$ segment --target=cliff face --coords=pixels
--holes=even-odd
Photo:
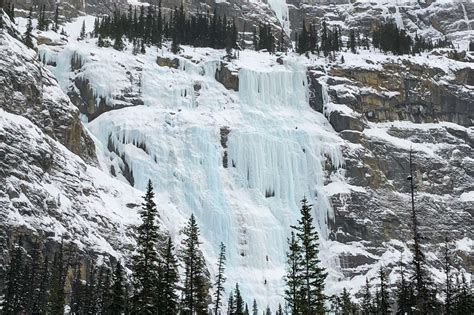
[[[473,57],[471,52],[455,61],[448,50],[414,56],[395,57],[364,49],[355,54],[341,52],[333,61],[316,55],[300,56],[292,53],[275,55],[247,50],[240,52],[238,59],[223,62],[225,52],[212,49],[185,47],[179,55],[172,54],[166,44],[163,49],[148,48],[146,55],[133,55],[129,44],[123,52],[97,47],[95,39],[76,40],[84,18],[90,30],[94,17],[87,16],[64,25],[70,37],[60,38],[53,32],[37,33],[39,57],[13,37],[14,27],[0,30],[0,105],[1,109],[0,150],[0,215],[3,232],[8,236],[40,233],[57,240],[61,237],[77,241],[81,250],[118,257],[133,250],[133,230],[141,192],[150,178],[156,186],[162,229],[179,242],[179,227],[194,212],[203,231],[204,253],[210,265],[216,260],[217,246],[223,240],[229,249],[228,283],[242,282],[242,292],[263,304],[278,305],[285,266],[286,238],[298,215],[299,201],[305,194],[315,206],[314,215],[321,234],[321,259],[330,272],[328,294],[337,293],[345,286],[355,294],[367,278],[374,278],[380,264],[392,268],[400,258],[410,259],[410,198],[407,180],[409,150],[413,150],[417,191],[415,200],[430,266],[439,268],[440,245],[447,233],[456,245],[456,268],[472,270],[472,218],[474,206]],[[444,6],[421,1],[416,7],[392,6],[385,11],[378,5],[326,1],[316,5],[295,2],[298,12],[318,19],[339,12],[335,20],[351,26],[356,20],[365,23],[399,12],[403,22],[412,27],[410,7],[421,17],[414,25],[428,25]],[[277,26],[283,14],[272,4],[247,3],[264,9],[250,18],[257,19],[270,12]],[[438,28],[456,38],[465,29],[462,18],[455,29],[447,25]],[[86,2],[86,12],[106,12],[105,3]],[[218,4],[247,15],[237,2]],[[299,22],[292,8],[290,14],[292,28]],[[67,1],[62,6],[77,4]]]

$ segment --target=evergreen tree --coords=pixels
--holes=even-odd
[[[373,314],[374,312],[373,306],[372,295],[370,289],[371,289],[370,284],[368,278],[366,278],[366,283],[363,290],[363,298],[362,302],[361,307],[362,314],[367,315]]]
[[[380,296],[378,306],[377,313],[382,315],[389,314],[390,314],[390,302],[388,289],[387,278],[385,271],[381,266],[379,273],[380,285],[379,298]]]
[[[65,290],[64,292],[66,274],[67,268],[67,264],[64,260],[64,252],[62,240],[59,247],[55,252],[52,265],[51,279],[50,284],[50,292],[48,304],[48,308],[50,313],[55,314],[61,314],[64,312],[65,296]]]
[[[86,35],[86,30],[85,19],[82,24],[81,30],[80,33],[79,39],[85,39]]]
[[[413,303],[413,288],[411,284],[406,277],[406,273],[404,264],[402,259],[400,259],[400,265],[399,263],[400,271],[400,279],[397,285],[397,291],[396,295],[398,308],[397,314],[409,314],[414,306]]]
[[[157,248],[159,239],[158,228],[155,221],[158,213],[154,199],[153,187],[150,179],[148,183],[140,214],[142,221],[137,230],[137,246],[136,253],[133,258],[133,264],[134,268],[133,272],[134,284],[133,307],[135,313],[152,314],[156,312],[156,301],[154,300],[155,292],[159,277],[158,269],[159,263],[157,252]]]
[[[346,288],[343,288],[343,291],[340,298],[341,306],[341,315],[347,315],[356,314],[357,309],[355,305],[351,300],[350,295],[347,291]]]
[[[308,33],[306,28],[306,24],[304,20],[303,19],[303,24],[302,31],[299,37],[297,53],[302,54],[306,53],[309,49],[309,38]]]
[[[235,301],[234,299],[234,295],[233,291],[231,291],[229,296],[228,303],[228,315],[235,315],[236,309]]]
[[[183,291],[183,305],[186,314],[206,314],[207,312],[209,284],[205,276],[205,263],[199,247],[201,243],[199,239],[200,232],[196,221],[194,215],[192,215],[182,232],[185,235],[182,243],[183,247],[181,253],[181,257],[184,264],[185,276]]]
[[[473,314],[474,310],[474,299],[471,286],[467,282],[464,274],[461,274],[460,281],[458,276],[457,279],[457,283],[454,298],[454,306],[453,310],[454,314]]]
[[[32,35],[31,33],[33,29],[32,24],[32,8],[30,8],[26,29],[26,30],[23,36],[23,43],[29,48],[34,48],[33,42],[32,39]]]
[[[100,265],[96,289],[97,305],[97,311],[101,314],[105,314],[109,308],[111,304],[111,300],[112,296],[110,291],[111,283],[111,278],[110,269],[104,265]]]
[[[313,219],[311,213],[311,205],[309,205],[305,196],[301,201],[301,216],[297,226],[291,227],[296,231],[296,235],[301,245],[302,261],[302,270],[301,274],[303,283],[301,290],[302,294],[301,307],[300,311],[304,314],[324,314],[325,310],[325,302],[324,287],[327,274],[324,268],[320,266],[318,243],[319,238],[315,227],[313,224]]]
[[[175,256],[174,250],[174,246],[172,242],[171,237],[168,237],[164,252],[162,254],[162,258],[163,262],[162,267],[162,282],[163,302],[162,300],[163,307],[162,312],[165,314],[175,314],[177,310],[179,302],[178,301],[177,288],[179,280],[179,276],[177,268],[177,260]]]
[[[300,309],[301,299],[301,289],[304,282],[301,274],[302,272],[302,259],[301,248],[297,240],[294,232],[291,232],[291,237],[292,238],[288,239],[289,250],[287,253],[287,274],[285,278],[286,283],[285,298],[291,310],[291,314],[298,314]]]
[[[98,280],[97,273],[97,268],[95,262],[91,261],[90,264],[88,273],[86,278],[86,282],[84,298],[84,308],[86,314],[96,314],[98,311],[98,303],[97,286],[98,288],[97,281]]]
[[[125,312],[126,292],[124,274],[123,268],[119,261],[117,261],[114,271],[112,280],[111,293],[111,302],[109,308],[109,312],[112,314],[121,314]]]
[[[276,313],[278,315],[283,315],[283,310],[281,304],[279,303],[278,309]]]
[[[71,285],[71,300],[70,304],[71,314],[83,314],[85,311],[85,299],[86,289],[82,282],[81,267],[79,263],[77,263],[74,268],[74,274]]]
[[[328,56],[331,49],[330,50],[331,47],[329,39],[327,25],[325,21],[323,21],[321,33],[321,49],[323,52],[325,57],[327,57]]]
[[[237,282],[236,287],[234,293],[235,312],[235,315],[244,315],[244,302],[242,297],[240,291],[238,283]]]
[[[356,45],[355,34],[354,30],[350,30],[349,49],[350,47],[351,52],[355,54],[356,52]]]
[[[412,151],[410,151],[409,160],[410,175],[407,179],[410,181],[411,195],[412,220],[413,240],[414,240],[412,249],[413,253],[413,258],[412,262],[414,285],[414,294],[416,309],[420,312],[426,314],[431,312],[433,308],[437,303],[436,296],[426,268],[425,256],[422,251],[420,242],[421,236],[418,230],[418,220],[415,208],[414,190],[415,188],[414,173],[412,157]]]
[[[444,291],[445,295],[445,304],[444,302],[445,314],[448,315],[453,314],[453,289],[452,285],[451,262],[451,253],[449,247],[449,240],[447,235],[445,239],[444,258],[444,269],[446,278]]]
[[[224,243],[221,242],[220,247],[220,252],[217,267],[218,267],[217,272],[218,272],[215,283],[214,284],[216,290],[214,294],[215,298],[215,303],[214,314],[217,315],[219,314],[220,308],[222,304],[221,300],[223,295],[225,291],[224,286],[223,286],[226,279],[224,273],[226,257],[225,254],[226,247],[225,247]]]
[[[258,308],[256,300],[254,298],[252,306],[252,315],[258,315]]]
[[[55,9],[54,20],[53,29],[56,33],[57,32],[59,28],[58,28],[59,12],[59,7],[57,4]]]

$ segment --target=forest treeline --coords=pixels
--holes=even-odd
[[[361,33],[356,29],[349,29],[344,36],[342,29],[336,25],[330,26],[324,19],[321,24],[309,23],[304,20],[300,32],[294,32],[294,37],[290,40],[282,29],[278,30],[269,23],[261,22],[254,27],[247,29],[244,23],[244,30],[238,31],[235,19],[218,15],[216,9],[212,12],[197,12],[193,14],[186,13],[183,4],[164,14],[160,2],[158,6],[130,6],[126,13],[116,9],[111,16],[98,17],[94,23],[94,29],[90,34],[86,34],[86,25],[83,24],[79,40],[89,36],[96,37],[98,46],[112,47],[118,50],[123,50],[127,41],[132,44],[134,53],[145,53],[147,48],[153,46],[161,47],[163,41],[171,41],[171,50],[176,54],[180,49],[180,45],[190,45],[196,47],[207,47],[226,50],[227,58],[232,58],[237,50],[246,49],[265,50],[271,53],[293,50],[301,54],[312,53],[334,58],[336,52],[346,50],[356,54],[359,49],[374,49],[395,55],[416,54],[438,48],[454,48],[453,43],[446,38],[434,40],[417,35],[411,36],[390,20],[377,24],[372,32]],[[33,29],[31,19],[37,17],[37,29],[44,31],[50,28],[59,32],[57,5],[53,14],[47,14],[44,5],[38,5],[35,14],[32,7],[28,16],[27,28],[22,38],[27,46],[33,47],[32,34]],[[10,1],[0,0],[0,5],[13,22],[15,17],[14,6]],[[470,43],[470,49],[474,51],[474,43]],[[65,35],[64,30],[60,31]]]
[[[113,262],[88,260],[62,241],[54,251],[52,259],[47,255],[44,242],[37,240],[30,250],[25,250],[21,236],[11,248],[1,291],[1,314],[60,314],[64,312],[72,314],[187,314],[272,315],[295,314],[308,315],[332,313],[344,314],[471,314],[474,309],[472,289],[463,274],[454,273],[451,261],[452,255],[447,239],[444,252],[444,267],[446,282],[440,286],[431,279],[419,241],[421,236],[419,232],[414,234],[413,259],[407,266],[401,262],[397,271],[399,279],[395,287],[389,284],[387,270],[381,266],[378,279],[367,280],[357,303],[345,288],[340,295],[326,296],[325,291],[327,274],[319,258],[319,237],[312,215],[312,207],[305,198],[301,201],[300,218],[294,227],[288,240],[286,285],[281,304],[273,311],[266,305],[260,308],[255,298],[242,296],[238,282],[230,292],[226,292],[226,246],[221,242],[215,278],[210,276],[201,250],[200,230],[193,214],[181,231],[183,238],[177,250],[170,236],[158,229],[158,211],[151,182],[149,182],[140,212],[141,223],[137,228],[135,250],[131,256]]]

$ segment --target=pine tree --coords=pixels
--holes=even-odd
[[[301,275],[302,271],[302,261],[301,248],[297,240],[294,232],[291,232],[291,237],[292,238],[288,239],[289,250],[286,255],[287,255],[287,274],[285,278],[286,283],[285,298],[291,310],[291,314],[298,314],[299,312],[301,301],[301,297],[300,297],[303,280]]]
[[[254,298],[252,306],[252,315],[258,315],[258,308],[256,300]]]
[[[228,303],[228,315],[235,315],[236,309],[236,307],[234,297],[233,291],[231,291],[229,296]]]
[[[354,30],[350,30],[350,34],[349,47],[351,51],[351,52],[355,54],[356,52],[356,45],[355,34]]]
[[[364,315],[369,315],[374,313],[373,306],[372,295],[370,289],[370,284],[368,278],[366,278],[366,283],[363,290],[363,298],[361,306],[361,310]]]
[[[458,276],[457,280],[456,293],[454,299],[454,314],[473,314],[474,310],[474,299],[471,286],[467,282],[464,274],[461,274],[460,281]]]
[[[240,291],[238,283],[237,283],[235,288],[234,295],[235,311],[235,315],[244,315],[244,302],[242,297]]]
[[[355,314],[356,312],[356,308],[355,304],[351,301],[350,295],[347,291],[346,288],[343,288],[343,291],[340,298],[341,304],[341,315],[348,315]]]
[[[56,33],[57,32],[59,28],[58,28],[59,12],[59,7],[57,4],[55,9],[54,20],[53,29]]]
[[[302,31],[299,37],[297,52],[300,54],[302,54],[306,53],[309,49],[309,38],[308,33],[306,28],[306,24],[304,20],[303,19],[303,24]]]
[[[121,263],[117,260],[113,274],[111,290],[111,302],[109,308],[110,314],[121,314],[125,312],[126,292],[124,275],[124,271]]]
[[[216,290],[214,294],[215,298],[215,303],[214,314],[217,315],[219,314],[220,308],[222,304],[222,297],[225,291],[224,286],[223,286],[226,279],[224,273],[226,257],[225,251],[226,249],[225,245],[221,241],[220,248],[220,252],[217,267],[218,267],[217,272],[218,272],[215,283],[214,284]]]
[[[409,160],[410,175],[407,179],[410,181],[411,195],[412,221],[413,239],[414,243],[412,248],[413,254],[412,266],[414,274],[413,276],[414,280],[414,295],[416,307],[417,310],[422,313],[430,313],[437,302],[436,298],[426,267],[425,257],[422,251],[420,242],[421,236],[418,230],[418,222],[417,213],[415,209],[414,189],[415,191],[414,171],[412,157],[412,152],[410,149]]]
[[[378,306],[377,313],[382,315],[389,314],[390,314],[390,302],[388,288],[387,281],[387,277],[384,269],[381,267],[379,271],[380,286],[379,297],[380,295]]]
[[[84,298],[84,308],[86,314],[97,314],[98,310],[97,281],[98,280],[97,273],[97,268],[94,261],[90,261],[89,270],[86,278],[86,282]]]
[[[453,289],[452,285],[451,262],[451,253],[449,247],[449,240],[447,236],[445,237],[444,260],[444,268],[446,279],[444,291],[445,295],[445,301],[444,305],[445,309],[445,314],[448,315],[453,314]]]
[[[398,307],[397,314],[409,314],[414,306],[413,303],[413,288],[411,284],[408,280],[406,275],[405,266],[401,257],[399,266],[400,274],[400,279],[397,284],[397,290],[396,295],[397,303]]]
[[[55,252],[52,265],[51,279],[50,284],[50,292],[48,306],[49,312],[53,314],[61,314],[64,312],[65,296],[65,290],[64,292],[66,273],[67,269],[67,265],[64,260],[64,252],[62,240],[59,247]]]
[[[84,19],[81,29],[79,39],[85,39],[86,35],[86,28],[85,21]]]
[[[276,314],[279,315],[283,315],[283,310],[281,304],[279,303],[278,309]]]
[[[159,275],[158,271],[159,261],[157,253],[159,240],[158,227],[155,221],[158,213],[154,199],[153,187],[150,179],[148,183],[146,192],[140,213],[142,221],[137,230],[137,246],[136,253],[133,258],[134,271],[133,269],[134,287],[133,306],[134,312],[145,314],[152,314],[156,312],[156,307],[154,297]]]
[[[201,252],[199,246],[201,243],[199,239],[200,232],[194,216],[192,214],[189,220],[182,232],[184,234],[184,238],[182,242],[183,248],[181,252],[181,257],[184,264],[185,274],[185,278],[183,292],[183,303],[185,312],[192,314],[196,313],[201,314],[206,314],[207,312],[209,284],[205,276],[205,263]]]
[[[324,268],[320,266],[318,243],[319,238],[315,227],[313,224],[313,219],[311,213],[311,205],[309,205],[305,196],[301,201],[302,206],[300,211],[301,217],[297,226],[291,227],[296,231],[296,235],[301,245],[302,259],[302,272],[301,272],[303,283],[301,290],[302,294],[301,307],[300,311],[304,314],[324,314],[325,310],[325,302],[324,287],[327,274]]]
[[[171,237],[168,237],[164,252],[162,254],[162,258],[163,262],[162,267],[162,287],[161,289],[163,293],[163,308],[162,312],[165,314],[175,314],[177,310],[179,302],[177,292],[176,293],[179,280],[179,276],[177,268],[178,263],[174,251],[174,246],[172,242]]]
[[[110,293],[111,280],[110,269],[104,265],[100,265],[96,289],[97,309],[98,313],[105,314],[109,308],[111,304],[111,291]]]
[[[32,35],[31,33],[33,29],[32,24],[32,8],[30,8],[27,24],[26,30],[23,36],[23,43],[29,48],[34,48],[33,42],[32,39]]]
[[[70,306],[72,314],[83,314],[85,311],[85,299],[84,301],[86,289],[83,284],[82,281],[81,268],[80,263],[77,263],[74,268],[74,274],[71,285],[71,299]]]

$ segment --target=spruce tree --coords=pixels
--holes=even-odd
[[[461,274],[461,276],[457,278],[457,283],[455,292],[454,303],[454,314],[474,314],[474,300],[472,288],[470,286],[467,282],[464,274]]]
[[[235,288],[234,295],[235,311],[235,315],[244,315],[244,302],[242,297],[240,291],[238,283],[237,283]]]
[[[287,255],[287,273],[285,279],[286,284],[285,295],[285,299],[288,303],[292,314],[298,314],[300,310],[301,298],[301,289],[304,282],[302,276],[302,259],[301,248],[294,232],[291,232],[291,237],[292,238],[288,239],[289,250],[286,255]]]
[[[405,266],[401,257],[399,267],[400,279],[397,284],[397,290],[396,295],[397,303],[398,307],[397,314],[406,314],[411,312],[414,306],[413,303],[413,287],[411,283],[407,278]]]
[[[62,240],[59,247],[56,251],[54,255],[52,266],[50,285],[50,292],[48,306],[49,312],[53,314],[61,314],[64,312],[65,296],[65,292],[64,288],[67,269],[67,264],[64,259],[64,248]]]
[[[412,158],[412,152],[410,149],[409,158],[409,163],[410,175],[407,179],[410,181],[411,199],[412,224],[413,238],[413,248],[412,246],[413,257],[412,264],[414,284],[414,297],[417,311],[426,314],[432,311],[437,302],[431,281],[428,275],[424,253],[422,252],[421,241],[420,243],[421,237],[418,227],[418,220],[415,205],[414,193],[415,187],[414,170]]]
[[[451,264],[451,253],[449,247],[449,240],[447,236],[445,237],[444,260],[444,268],[446,280],[444,289],[445,297],[445,304],[444,302],[445,314],[448,315],[453,314],[453,287],[452,283]]]
[[[216,282],[215,280],[214,286],[216,290],[214,294],[215,298],[215,301],[214,314],[217,315],[219,314],[220,308],[222,305],[222,297],[225,291],[224,286],[223,286],[226,279],[224,272],[225,267],[226,255],[225,251],[226,249],[225,245],[221,241],[220,247],[219,260],[218,258],[217,271],[218,273],[216,277]]]
[[[252,315],[258,315],[258,308],[256,300],[254,298],[252,306]]]
[[[230,315],[235,315],[235,311],[236,309],[234,297],[233,291],[231,291],[228,300],[228,310],[227,314]]]
[[[182,244],[181,258],[184,265],[185,274],[185,278],[183,290],[183,304],[186,314],[192,314],[196,313],[201,314],[206,314],[207,312],[209,283],[205,277],[205,264],[204,259],[199,247],[201,243],[199,239],[200,232],[196,221],[193,214],[190,218],[182,233],[184,237]]]
[[[26,29],[26,30],[23,36],[23,42],[28,48],[32,48],[34,47],[32,39],[32,35],[31,33],[33,29],[32,24],[32,8],[30,8]]]
[[[361,306],[361,310],[364,315],[374,314],[372,295],[370,289],[371,289],[370,284],[368,278],[366,278],[366,283],[363,289],[363,297]]]
[[[158,213],[154,199],[153,187],[150,179],[148,183],[140,215],[142,221],[137,230],[137,241],[136,252],[133,258],[133,274],[134,284],[133,307],[134,312],[145,314],[152,314],[156,312],[155,290],[158,283],[159,275],[158,269],[159,263],[157,252],[158,248],[159,234],[158,227],[155,221]]]
[[[53,29],[56,33],[57,32],[59,28],[58,28],[59,12],[59,7],[60,6],[56,5],[54,17],[53,22],[54,20]]]
[[[297,52],[300,54],[302,54],[306,53],[309,49],[309,39],[308,32],[307,30],[305,21],[303,19],[303,24],[302,31],[299,37]]]
[[[163,299],[162,304],[163,309],[161,311],[165,314],[174,314],[177,312],[178,304],[179,304],[177,291],[179,279],[179,276],[177,268],[178,263],[174,251],[174,246],[172,242],[171,237],[168,237],[164,252],[162,254],[162,259],[163,261],[161,270],[162,288],[160,288],[163,293]]]
[[[301,216],[297,226],[291,227],[296,231],[296,235],[301,245],[302,261],[302,270],[301,274],[303,283],[301,290],[302,294],[301,305],[300,311],[304,314],[325,314],[325,302],[326,298],[324,294],[325,279],[327,275],[318,257],[319,253],[319,237],[316,228],[313,224],[313,219],[311,213],[312,208],[305,196],[301,201]]]
[[[84,20],[82,25],[79,37],[80,40],[85,39],[86,35],[86,29],[85,20]]]
[[[97,273],[97,268],[94,261],[90,261],[89,270],[87,274],[84,298],[84,305],[85,313],[90,314],[94,314],[98,312],[98,308],[97,281],[98,280]]]
[[[86,289],[83,283],[80,263],[76,263],[74,270],[74,274],[72,279],[71,288],[71,295],[70,308],[72,314],[83,314],[85,311],[85,297]]]
[[[355,54],[356,52],[356,45],[355,34],[354,30],[350,30],[349,49],[350,47],[351,52]]]
[[[382,266],[379,271],[380,286],[379,297],[380,295],[378,306],[377,313],[383,315],[390,314],[390,302],[388,288],[387,280],[387,276]]]
[[[348,315],[355,314],[356,312],[356,307],[354,303],[351,300],[350,294],[347,292],[346,288],[343,288],[343,291],[340,298],[341,308],[341,315]]]
[[[120,262],[117,260],[113,274],[111,290],[111,302],[109,308],[110,314],[121,314],[125,312],[126,292],[124,274],[123,268]]]

